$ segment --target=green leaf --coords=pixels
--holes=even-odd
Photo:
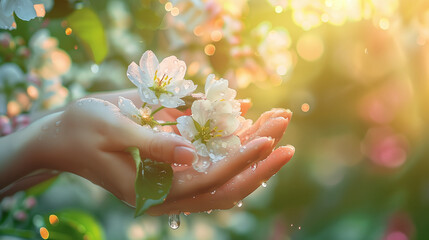
[[[202,133],[202,129],[200,124],[194,119],[193,120],[196,130],[200,133],[201,131]]]
[[[139,149],[135,147],[133,147],[126,150],[131,153],[136,164],[137,172],[135,183],[136,200],[136,204],[135,217],[143,215],[146,210],[151,207],[159,204],[163,203],[169,192],[172,184],[173,175],[173,171],[170,164],[154,161],[150,159],[141,160]]]
[[[88,8],[83,8],[73,12],[67,19],[69,25],[75,35],[83,42],[86,47],[91,53],[92,58],[97,64],[103,61],[106,56],[108,51],[106,38],[102,24],[98,16],[94,12],[94,11]]]
[[[37,196],[43,193],[53,185],[57,179],[58,176],[55,176],[32,187],[26,190],[25,192],[27,196]]]
[[[97,221],[90,215],[82,211],[76,210],[66,210],[55,213],[58,218],[58,222],[54,222],[51,224],[49,220],[49,215],[44,216],[44,220],[46,228],[49,233],[49,239],[73,240],[76,239],[100,240],[105,238],[102,229]]]

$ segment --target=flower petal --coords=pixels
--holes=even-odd
[[[11,15],[7,15],[3,14],[0,10],[0,29],[6,29],[10,30],[14,29],[13,25],[14,21],[14,18],[12,14]]]
[[[177,127],[181,135],[187,139],[188,140],[192,141],[198,133],[195,127],[192,117],[188,116],[182,116],[178,118],[177,119]]]
[[[228,80],[223,79],[217,80],[215,80],[211,75],[207,78],[206,82],[205,91],[206,97],[207,99],[212,101],[225,100],[230,100],[234,99],[236,94],[235,90],[228,88]]]
[[[220,160],[224,158],[230,152],[236,151],[240,147],[241,143],[239,138],[235,135],[231,135],[231,136],[220,138],[219,137],[211,139],[207,144],[207,147],[210,154],[209,155],[211,159],[212,163]]]
[[[142,124],[140,113],[136,106],[135,106],[131,100],[125,98],[120,96],[118,102],[118,106],[122,114],[123,114],[135,122],[140,125]]]
[[[178,60],[175,56],[171,56],[162,60],[158,68],[158,76],[161,77],[165,74],[168,78],[172,78],[173,82],[175,80],[181,80],[184,78],[186,70],[186,65],[184,61],[182,61]]]
[[[170,97],[170,94],[161,94],[161,95],[159,99],[160,104],[165,107],[170,108],[175,108],[179,106],[185,105],[185,102],[177,96],[171,95]]]
[[[143,73],[148,75],[149,79],[153,81],[154,79],[155,72],[158,68],[159,64],[159,62],[156,56],[152,51],[148,50],[142,56],[139,63],[140,67],[143,72]]]
[[[142,76],[141,75],[141,71],[138,65],[134,62],[133,62],[128,66],[127,75],[127,76],[132,83],[137,86],[140,86],[142,83],[142,79],[141,81]]]
[[[4,15],[8,16],[12,15],[14,10],[15,10],[17,4],[18,4],[16,0],[3,0],[1,1],[0,2],[1,6],[0,11],[4,13]]]
[[[16,0],[15,7],[15,13],[17,16],[18,17],[23,20],[28,21],[35,18],[37,16],[36,11],[35,11],[33,2],[30,0]]]
[[[189,95],[193,92],[194,92],[197,87],[198,86],[194,84],[192,80],[185,80],[181,79],[183,80],[178,80],[173,82],[169,85],[166,87],[167,91],[171,92],[175,95],[179,97],[183,97]]]
[[[158,104],[158,99],[152,90],[151,90],[145,86],[144,85],[140,85],[139,88],[139,95],[142,101],[149,104]]]
[[[195,147],[197,154],[201,156],[206,157],[210,155],[209,150],[208,152],[208,147],[204,144],[200,141],[202,140],[196,140],[198,141],[194,141],[193,144]]]
[[[218,114],[212,118],[211,126],[212,130],[216,126],[218,130],[222,130],[223,131],[219,133],[223,136],[227,136],[233,134],[238,128],[240,123],[236,115],[230,114]]]
[[[209,120],[211,113],[212,108],[211,106],[211,102],[208,100],[197,100],[192,104],[191,109],[193,119],[199,123],[201,125],[205,125],[205,123]]]

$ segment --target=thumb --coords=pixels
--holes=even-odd
[[[153,160],[169,163],[192,164],[198,157],[195,149],[191,142],[176,134],[167,132],[159,132],[147,127],[143,127],[135,125],[133,133],[129,135],[126,145],[127,147],[134,146],[139,147],[142,158],[149,158]]]

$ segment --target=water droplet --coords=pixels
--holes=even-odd
[[[242,152],[244,152],[246,150],[246,146],[242,146],[239,151]]]
[[[267,187],[267,183],[266,182],[262,182],[261,186],[265,188]]]
[[[174,230],[178,229],[180,226],[180,215],[178,214],[172,214],[168,216],[170,217],[169,218],[168,220],[170,228]]]
[[[61,120],[57,121],[55,124],[58,128],[59,124],[60,126]]]
[[[216,192],[216,190],[213,190],[211,193],[213,196]]]
[[[236,206],[240,208],[240,206],[241,208],[243,204],[242,200],[241,200],[237,202]]]
[[[293,227],[293,224],[291,224],[291,227]]]
[[[42,125],[42,130],[45,131],[49,128],[48,126],[44,125],[43,127]]]
[[[211,214],[212,213],[212,209],[209,210],[205,212],[208,214]]]
[[[199,172],[205,172],[207,170],[211,163],[209,160],[203,159],[199,158],[201,159],[199,159],[192,164],[194,169]]]
[[[184,212],[185,217],[186,216],[188,216],[192,213],[188,212]]]
[[[257,167],[257,163],[255,163],[250,166],[252,167],[250,167],[253,172],[255,171]]]
[[[92,99],[89,99],[87,100],[89,104],[90,103],[92,102]]]
[[[301,230],[301,226],[299,226],[298,229]]]

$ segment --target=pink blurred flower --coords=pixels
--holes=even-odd
[[[408,142],[405,136],[401,134],[394,132],[391,128],[387,127],[375,127],[368,130],[365,138],[362,143],[362,149],[363,153],[368,157],[376,164],[384,167],[391,168],[396,168],[402,165],[406,161],[408,150]]]

